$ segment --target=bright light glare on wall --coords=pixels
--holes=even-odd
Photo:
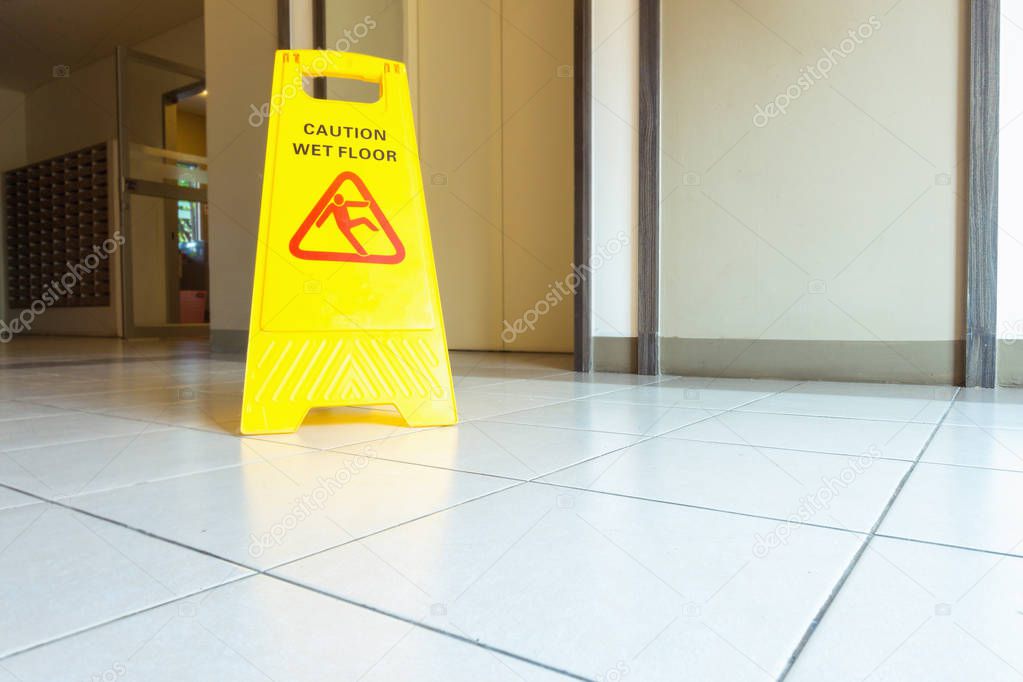
[[[1002,0],[1003,19],[1001,32],[1000,135],[999,186],[998,284],[998,338],[1017,339],[1023,338],[1023,194],[1018,190],[1023,181],[1023,79],[1019,78],[1020,65],[1023,61],[1023,0]]]

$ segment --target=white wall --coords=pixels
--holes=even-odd
[[[1001,48],[1000,135],[999,206],[998,319],[998,335],[1000,339],[1023,340],[1023,194],[1019,191],[1023,183],[1023,80],[1020,76],[1023,71],[1023,0],[1002,0]]]
[[[593,273],[593,336],[598,337],[637,337],[637,201],[638,41],[639,37],[638,0],[594,0],[592,11],[593,68],[592,135],[593,142],[592,219],[593,241],[595,248],[612,243],[622,231],[629,238],[629,246]]]

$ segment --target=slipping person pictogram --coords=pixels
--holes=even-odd
[[[351,245],[360,256],[368,256],[367,252],[359,240],[353,234],[353,229],[358,226],[365,225],[372,231],[378,231],[379,227],[370,220],[363,218],[352,218],[349,212],[350,208],[360,208],[369,206],[369,201],[356,201],[346,200],[339,191],[332,199],[315,223],[318,228],[332,216],[338,228]]]
[[[361,178],[353,172],[347,171],[341,173],[332,181],[289,242],[289,249],[296,258],[308,260],[340,261],[385,264],[397,264],[405,258],[405,247]],[[344,239],[335,242],[320,234],[311,239],[310,232],[314,227],[321,230],[328,226],[331,219]],[[353,210],[369,211],[373,218],[353,216]],[[365,227],[356,234],[356,228]]]

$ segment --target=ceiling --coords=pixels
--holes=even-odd
[[[129,0],[0,0],[0,88],[29,91],[54,78],[62,65],[74,69],[111,54],[117,45],[133,45],[203,15],[203,0],[178,0],[158,2]]]
[[[200,93],[181,100],[177,103],[179,111],[183,111],[203,116],[206,114],[207,91],[204,90]]]

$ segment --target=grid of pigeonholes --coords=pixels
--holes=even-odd
[[[73,267],[76,274],[76,284],[62,289],[49,305],[61,307],[108,306],[110,299],[110,259],[100,259],[97,268],[78,267],[93,250],[107,239],[109,231],[108,152],[106,143],[101,143],[3,173],[4,214],[7,225],[6,247],[8,304],[11,309],[27,309]]]

